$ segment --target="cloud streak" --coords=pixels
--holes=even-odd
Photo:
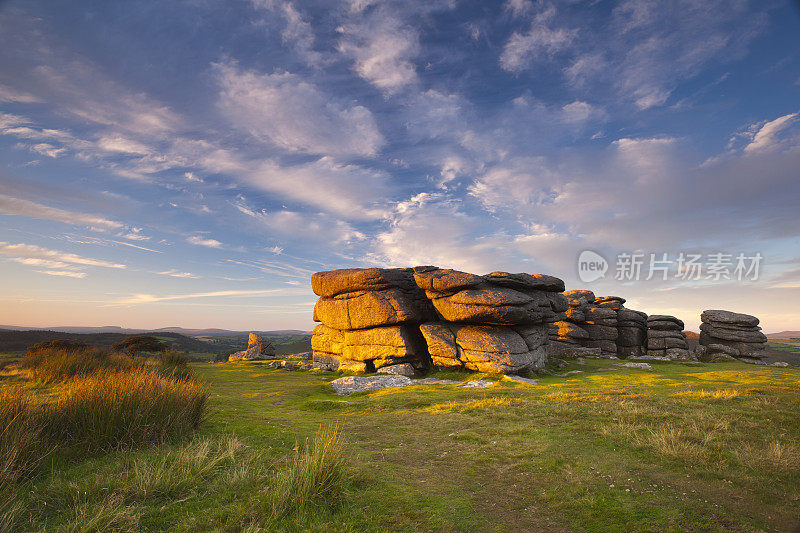
[[[31,201],[0,194],[0,213],[61,222],[66,224],[86,226],[101,231],[110,231],[120,229],[124,227],[122,223],[99,216],[51,207]]]
[[[40,259],[78,265],[119,269],[126,269],[126,265],[103,260],[89,258],[70,253],[66,253],[37,246],[22,243],[18,244],[13,244],[6,242],[0,242],[0,254],[18,258],[31,259]]]

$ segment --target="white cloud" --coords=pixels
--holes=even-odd
[[[17,244],[13,244],[5,242],[0,242],[0,254],[16,257],[39,259],[43,259],[79,265],[93,266],[120,269],[125,269],[127,265],[114,263],[102,260],[88,258],[69,253],[61,252],[23,243]]]
[[[132,155],[148,155],[152,153],[153,149],[140,142],[118,134],[101,137],[97,142],[97,146],[102,150],[109,152],[113,152]]]
[[[357,22],[353,22],[342,25],[337,29],[342,36],[338,45],[339,51],[353,60],[356,73],[377,88],[390,94],[395,93],[417,81],[417,73],[412,61],[419,51],[419,38],[416,30],[406,23],[396,14],[385,8],[375,10]]]
[[[424,265],[429,264],[475,272],[488,272],[497,268],[497,257],[504,255],[497,250],[498,241],[486,234],[486,223],[477,218],[470,216],[462,210],[459,202],[439,193],[421,193],[396,205],[394,214],[390,217],[388,229],[377,234],[373,242],[373,252],[366,257],[370,262],[391,266]]]
[[[560,176],[548,167],[544,158],[515,158],[489,167],[468,186],[468,194],[478,199],[486,210],[492,212],[505,209],[532,211],[544,202],[552,199],[555,193],[553,188],[558,186]]]
[[[202,276],[197,275],[189,272],[181,272],[174,269],[172,269],[165,271],[157,272],[157,274],[162,275],[179,278],[192,279],[201,279]]]
[[[779,134],[791,126],[798,116],[798,113],[792,113],[780,117],[771,121],[764,123],[755,133],[751,141],[744,149],[745,152],[753,153],[764,152],[776,149],[780,145],[779,138]]]
[[[47,270],[35,270],[35,272],[52,276],[64,277],[68,277],[81,279],[86,277],[88,273],[82,272],[69,271]]]
[[[123,227],[121,223],[94,215],[60,209],[47,206],[31,201],[0,194],[0,213],[8,215],[16,215],[39,219],[52,220],[69,224],[87,226],[94,229],[106,231],[119,229]]]
[[[267,290],[234,290],[216,291],[186,294],[161,296],[146,294],[137,294],[130,297],[121,299],[116,303],[125,304],[130,304],[153,303],[167,301],[204,298],[233,297],[247,297],[269,295],[279,295],[296,294],[286,289],[269,289]]]
[[[534,9],[534,3],[530,0],[508,0],[505,5],[505,9],[511,12],[514,17],[520,17],[526,15]]]
[[[59,148],[47,143],[38,143],[29,146],[29,149],[34,152],[53,158],[57,158],[67,150],[64,148]]]
[[[512,72],[519,72],[526,69],[529,65],[545,56],[549,57],[569,47],[577,35],[577,29],[551,28],[551,24],[555,15],[555,8],[551,7],[536,15],[527,33],[522,34],[514,32],[504,46],[500,59],[500,64],[503,69]]]
[[[4,85],[0,84],[0,102],[21,103],[39,103],[41,100],[28,92],[16,90]]]
[[[138,227],[128,227],[128,233],[118,235],[128,240],[141,241],[150,240],[150,237],[142,234],[142,228]]]
[[[276,245],[272,247],[267,250],[274,254],[279,255],[284,252],[284,248],[281,247],[277,245]]]
[[[290,151],[339,156],[356,156],[369,157],[377,154],[384,142],[372,113],[366,107],[336,101],[312,84],[291,73],[260,74],[241,70],[233,64],[215,64],[221,89],[218,104],[220,109],[235,126],[262,140],[269,141],[282,148]]]
[[[220,241],[210,238],[205,238],[201,236],[190,236],[185,240],[190,244],[208,247],[218,249],[223,247],[223,245]]]
[[[286,26],[281,33],[282,40],[286,43],[292,44],[299,55],[304,58],[307,63],[312,66],[320,66],[323,61],[322,54],[314,50],[314,44],[315,38],[312,27],[308,21],[304,20],[303,16],[294,6],[290,1],[281,6],[282,12],[286,22]]]
[[[272,212],[262,211],[255,211],[241,201],[234,205],[238,210],[252,218],[262,227],[267,229],[273,234],[300,242],[313,243],[315,248],[320,242],[332,247],[336,247],[365,240],[365,235],[346,222],[332,217],[323,213],[306,213],[284,209]],[[283,250],[279,247],[274,247],[271,251],[278,249]]]
[[[378,218],[385,213],[385,199],[390,194],[389,177],[386,173],[354,165],[339,163],[331,157],[323,157],[310,163],[293,166],[282,166],[271,160],[265,161],[245,176],[248,182],[257,188],[278,193],[285,198],[293,199],[349,219],[366,220]]]
[[[24,265],[35,266],[53,269],[71,269],[82,268],[63,262],[31,257],[12,257],[11,260]]]
[[[467,130],[467,124],[463,116],[463,109],[467,104],[461,95],[454,94],[447,94],[431,89],[413,96],[409,102],[405,122],[405,126],[414,137],[421,139],[448,138],[458,138]]]
[[[574,102],[567,104],[562,107],[563,115],[565,121],[571,123],[577,123],[586,121],[596,112],[595,108],[587,102],[579,101],[574,101]]]

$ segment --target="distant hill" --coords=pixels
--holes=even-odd
[[[74,340],[79,340],[91,345],[101,347],[109,347],[132,335],[119,333],[76,333],[48,330],[28,330],[24,331],[0,330],[0,352],[25,352],[29,346],[40,342],[66,338]],[[180,334],[168,332],[147,332],[151,333],[164,343],[176,350],[184,352],[197,352],[220,353],[219,348],[207,342]]]
[[[682,332],[686,335],[687,339],[699,339],[700,335],[699,333],[688,330]]]
[[[255,330],[238,331],[215,328],[195,329],[176,327],[169,327],[154,329],[146,329],[124,328],[117,326],[109,326],[73,327],[69,326],[39,327],[14,326],[0,325],[0,330],[27,331],[52,331],[68,333],[90,334],[113,333],[129,335],[156,332],[176,333],[187,336],[231,336],[246,335]],[[303,335],[310,334],[310,331],[294,330],[269,330],[265,331],[254,331],[263,336],[288,335]]]
[[[783,339],[800,338],[800,331],[794,330],[790,331],[785,331],[774,333],[766,333],[767,338],[771,340],[774,339]]]
[[[169,327],[158,330],[125,330],[127,333],[111,332],[82,333],[48,330],[29,329],[25,330],[0,329],[0,353],[22,353],[35,343],[67,338],[82,341],[90,345],[101,347],[109,347],[132,335],[146,333],[154,336],[177,351],[193,353],[222,354],[229,354],[246,348],[249,332],[236,332],[225,330],[195,330],[200,332],[207,331],[225,331],[225,334],[186,335],[165,330]],[[311,351],[311,333],[292,330],[258,332],[264,337],[269,339],[275,347],[277,355],[283,355]]]

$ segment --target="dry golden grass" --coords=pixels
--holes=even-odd
[[[772,472],[784,474],[791,473],[800,473],[800,449],[799,445],[782,442],[777,440],[769,443],[765,446],[759,446],[748,443],[743,443],[741,447],[735,451],[736,458],[744,465],[752,469],[765,470]]]
[[[48,407],[48,432],[56,442],[78,446],[90,451],[107,449],[143,443],[156,443],[187,435],[197,428],[202,421],[208,394],[206,388],[194,380],[186,379],[170,379],[157,372],[143,369],[136,372],[100,371],[88,377],[78,378],[69,382],[60,396]]]
[[[727,400],[736,398],[742,395],[742,392],[736,389],[728,388],[723,389],[709,390],[701,389],[697,389],[682,391],[673,395],[676,397],[680,397],[698,399],[704,399]]]
[[[459,402],[452,401],[443,403],[439,403],[417,410],[419,411],[433,414],[450,412],[469,412],[477,410],[484,409],[503,407],[514,405],[521,404],[522,400],[514,398],[500,398],[488,398]]]
[[[11,489],[16,482],[34,470],[39,463],[49,452],[49,448],[42,438],[42,420],[41,413],[21,389],[0,389],[0,500]]]
[[[345,461],[342,443],[338,429],[319,429],[311,442],[306,441],[302,448],[296,444],[294,450],[294,454],[288,464],[278,472],[267,498],[270,520],[278,519],[290,512],[296,512],[318,499],[334,500],[339,496],[345,476]]]

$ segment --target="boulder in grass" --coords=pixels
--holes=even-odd
[[[766,353],[765,347],[767,339],[758,325],[760,320],[755,316],[723,310],[706,310],[701,315],[701,321],[699,343],[707,349],[701,355],[707,360],[720,360],[730,356],[748,363],[763,364]]]
[[[336,379],[330,383],[336,394],[343,395],[347,395],[359,392],[365,392],[389,388],[393,388],[409,386],[414,384],[413,380],[406,376],[398,375],[383,375],[379,376],[348,376]]]
[[[248,339],[248,347],[243,351],[237,352],[229,356],[228,361],[234,362],[237,361],[247,361],[273,359],[275,355],[275,349],[269,340],[262,337],[254,333],[250,333]]]
[[[407,363],[401,363],[403,364],[398,364],[386,366],[379,368],[376,372],[383,374],[400,375],[409,377],[413,377],[416,373],[415,369],[411,364]]]

